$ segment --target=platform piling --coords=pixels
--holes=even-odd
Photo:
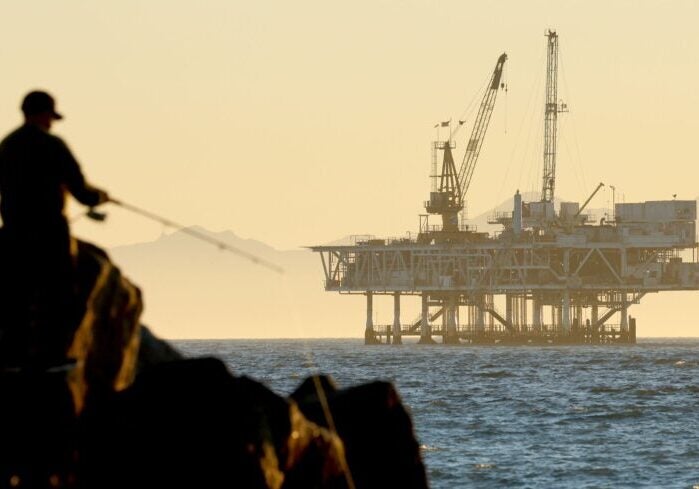
[[[431,329],[429,321],[429,295],[427,292],[423,292],[421,298],[422,298],[421,321],[421,333],[419,341],[420,344],[433,344],[435,343],[431,335]]]
[[[374,329],[373,324],[373,292],[366,292],[366,317],[365,340],[366,345],[374,344],[378,343]]]
[[[393,344],[395,345],[402,344],[402,336],[400,318],[400,292],[394,292],[394,309],[393,332]]]
[[[458,306],[458,296],[451,294],[445,300],[446,327],[445,329],[446,333],[444,337],[444,343],[449,344],[456,344],[460,343],[457,331],[456,318],[456,310]]]

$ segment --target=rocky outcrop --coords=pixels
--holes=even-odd
[[[271,489],[292,488],[345,488],[343,443],[337,436],[306,419],[295,404],[275,394],[251,379],[232,376],[218,359],[205,358],[170,362],[151,367],[138,376],[134,384],[96,411],[87,411],[83,420],[84,436],[80,449],[84,456],[80,477],[89,487],[120,488],[137,485],[145,487],[240,487]]]
[[[392,384],[385,382],[375,382],[338,390],[332,380],[325,376],[307,378],[291,396],[298,403],[301,410],[308,419],[324,427],[332,426],[345,445],[348,466],[357,488],[384,488],[389,487],[412,488],[427,488],[425,470],[414,434],[411,419]]]
[[[0,428],[4,436],[0,443],[0,487],[75,487],[79,488],[172,487],[206,488],[231,487],[271,489],[428,487],[411,421],[393,386],[379,382],[339,390],[328,377],[308,378],[290,398],[281,397],[252,379],[234,375],[216,358],[186,358],[139,323],[142,302],[139,289],[125,279],[102,251],[83,242],[78,256],[79,296],[85,308],[60,368],[6,368],[0,376]]]

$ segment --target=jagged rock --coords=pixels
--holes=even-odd
[[[53,480],[55,487],[73,487],[76,453],[76,420],[74,415],[72,398],[66,384],[64,371],[50,374],[30,372],[13,372],[0,375],[0,460],[0,488],[18,487],[23,488],[48,488]]]
[[[11,321],[0,322],[0,396],[0,487],[53,487],[101,489],[132,487],[241,487],[255,489],[338,489],[382,487],[426,487],[425,475],[410,420],[391,384],[376,383],[338,391],[329,377],[308,378],[290,399],[284,399],[250,378],[233,376],[221,361],[212,358],[188,359],[140,325],[142,302],[139,289],[122,276],[103,251],[86,243],[78,243],[75,296],[79,307],[69,312],[77,318],[72,328],[57,333],[57,345],[47,342],[52,328],[43,328],[45,336],[28,334],[21,317],[32,301],[12,303],[21,294],[5,281],[0,288],[0,315],[8,306]],[[33,337],[54,349],[48,357],[59,362],[32,364]],[[0,272],[9,270],[19,278],[21,269],[2,256],[2,236],[0,232]]]
[[[82,478],[89,487],[118,488],[135,486],[152,487],[238,487],[271,489],[322,488],[347,488],[343,472],[344,450],[340,438],[304,418],[295,403],[287,401],[251,379],[232,376],[218,359],[185,360],[153,366],[138,376],[133,386],[119,394],[99,412],[86,413],[83,447],[84,459]]]
[[[180,360],[184,359],[184,355],[167,342],[157,337],[145,326],[141,324],[140,331],[140,345],[137,362],[137,372],[141,372],[151,366],[167,362]]]
[[[311,403],[318,402],[318,396],[320,392],[324,393],[326,397],[337,392],[337,385],[332,377],[325,375],[315,375],[307,378],[302,382],[290,396],[290,398],[300,404]]]
[[[68,275],[57,278],[53,275],[50,287],[37,282],[43,266],[51,266],[39,259],[28,268],[32,271],[24,276],[22,260],[32,260],[32,255],[15,256],[7,252],[4,233],[0,232],[0,264],[2,275],[0,285],[0,392],[3,400],[0,404],[0,487],[74,487],[76,480],[76,461],[79,456],[76,443],[76,417],[87,403],[106,397],[128,386],[134,378],[140,337],[139,319],[142,306],[139,289],[126,280],[101,249],[85,243],[77,243],[76,270]],[[44,301],[47,291],[56,291],[56,296]]]
[[[76,362],[76,368],[70,380],[70,386],[73,393],[77,412],[81,411],[86,403],[99,401],[104,397],[129,386],[135,377],[141,337],[140,326],[140,317],[143,307],[140,290],[126,279],[103,251],[90,244],[78,242],[77,272],[79,292],[84,298],[85,312],[75,334],[67,356]]]
[[[347,462],[357,488],[384,488],[389,487],[412,488],[428,488],[425,470],[409,416],[393,386],[385,382],[376,382],[339,390],[332,389],[334,382],[330,379],[322,376],[317,379],[307,379],[291,397],[297,401],[301,410],[308,419],[322,426],[328,427],[333,424],[345,446]],[[315,386],[326,386],[321,391]],[[323,405],[326,400],[327,410]]]

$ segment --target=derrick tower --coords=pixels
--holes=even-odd
[[[556,167],[557,123],[557,114],[563,110],[557,99],[558,79],[558,36],[555,31],[549,30],[546,35],[548,39],[547,44],[546,91],[544,125],[544,165],[541,198],[541,202],[553,202],[555,189]]]

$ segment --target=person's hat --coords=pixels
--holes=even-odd
[[[44,91],[32,91],[26,95],[22,102],[21,109],[25,116],[35,115],[48,112],[53,116],[53,118],[58,120],[63,119],[62,115],[56,112],[55,107],[55,101],[53,97]]]

